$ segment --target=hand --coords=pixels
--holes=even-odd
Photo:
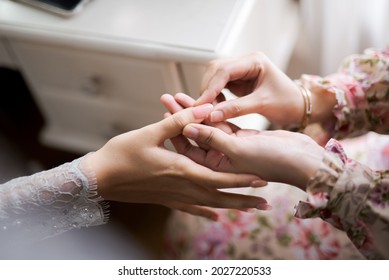
[[[204,121],[209,126],[190,124],[183,130],[184,135],[175,137],[172,142],[178,152],[187,156],[193,160],[214,170],[228,172],[242,172],[255,174],[266,180],[285,183],[297,186],[304,190],[308,179],[313,176],[321,165],[324,149],[306,135],[285,131],[262,131],[241,129],[226,122],[214,124],[208,121]],[[178,92],[174,97],[166,94],[161,97],[161,101],[170,112],[176,112],[196,103],[190,96]],[[200,147],[193,146],[186,137],[196,142]]]
[[[165,117],[169,116],[174,113],[176,113],[186,108],[195,106],[196,100],[186,94],[182,93],[177,93],[174,97],[169,94],[165,94],[161,96],[161,102],[169,112],[165,114]],[[202,123],[211,126],[216,127],[220,129],[229,134],[233,133],[240,129],[239,127],[231,123],[225,121],[221,122],[213,123],[206,118]],[[182,145],[183,142],[188,143],[187,139],[181,135],[176,136],[170,139],[174,146],[177,145]],[[202,143],[198,143],[202,148],[206,149],[206,146]]]
[[[279,182],[296,186],[304,190],[308,180],[313,176],[320,167],[325,150],[309,137],[303,134],[286,131],[265,131],[261,132],[252,130],[240,130],[235,134],[230,135],[216,128],[199,124],[190,124],[183,130],[183,135],[199,143],[203,143],[220,153],[217,159],[209,160],[209,152],[197,147],[183,149],[180,146],[178,152],[182,153],[200,164],[204,165],[219,171],[252,173],[268,181]]]
[[[211,113],[210,118],[211,122],[219,122],[231,118],[251,113],[258,113],[266,117],[272,123],[283,127],[300,126],[304,113],[304,100],[297,85],[277,67],[263,54],[259,52],[256,52],[234,59],[223,59],[212,61],[207,68],[202,81],[202,94],[195,104],[214,103],[215,107],[214,112]],[[227,101],[223,101],[220,97],[220,93],[223,88],[227,88],[239,98]]]
[[[216,219],[216,212],[201,206],[242,209],[253,208],[259,208],[267,202],[262,198],[222,192],[217,189],[224,188],[246,187],[255,182],[260,181],[258,177],[253,175],[216,172],[198,164],[186,157],[164,148],[165,141],[182,133],[182,129],[189,123],[199,123],[207,117],[213,108],[209,103],[198,107],[189,108],[151,125],[114,137],[98,151],[86,157],[87,163],[96,173],[100,195],[107,200],[138,203],[153,203],[188,212],[192,214]]]

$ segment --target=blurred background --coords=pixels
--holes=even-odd
[[[204,0],[190,1],[168,0],[163,1],[151,0],[93,0],[77,10],[69,12],[39,8],[16,1],[0,0],[0,132],[0,184],[16,177],[51,168],[99,148],[110,138],[120,133],[143,126],[161,119],[165,109],[159,104],[159,96],[165,93],[185,92],[197,98],[203,71],[209,61],[216,58],[240,55],[252,51],[262,51],[292,78],[297,78],[303,73],[326,75],[335,71],[342,59],[349,54],[360,53],[367,47],[383,48],[389,44],[388,20],[389,2],[384,0]],[[0,250],[0,259],[159,259],[164,257],[164,226],[169,213],[168,209],[153,205],[111,203],[111,221],[104,226],[72,231],[43,241],[16,247],[12,250]],[[264,118],[249,119],[248,127],[263,129],[268,124]]]

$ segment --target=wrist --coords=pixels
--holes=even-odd
[[[303,102],[303,112],[299,128],[300,131],[304,131],[308,124],[309,125],[311,121],[312,109],[312,94],[311,90],[304,85],[300,80],[295,80],[295,83],[299,89]]]
[[[98,194],[105,199],[109,199],[109,195],[108,190],[109,190],[107,182],[108,175],[106,169],[104,166],[103,162],[101,159],[101,150],[88,154],[83,160],[83,164],[81,165],[87,167],[90,171],[92,173],[93,173],[96,181],[97,189]]]
[[[308,81],[303,81],[303,83],[307,89],[311,92],[312,111],[310,123],[318,123],[322,124],[327,123],[330,119],[334,118],[333,112],[333,108],[336,106],[337,102],[335,94],[331,92],[324,88],[314,84]]]
[[[321,167],[324,155],[324,150],[322,147],[318,147],[318,150],[314,152],[310,153],[307,154],[304,163],[302,171],[302,177],[303,179],[300,186],[299,187],[304,191],[306,191],[306,188],[308,183],[310,179],[314,177],[317,172]]]
[[[299,134],[306,139],[301,138],[300,145],[295,145],[293,149],[289,149],[293,152],[293,156],[289,157],[294,161],[289,164],[290,168],[291,180],[291,184],[296,186],[305,191],[308,182],[317,172],[321,167],[325,151],[324,148],[319,145],[307,135]]]

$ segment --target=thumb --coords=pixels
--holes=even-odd
[[[258,101],[253,102],[253,95],[249,95],[222,102],[216,105],[214,111],[210,115],[210,122],[219,122],[224,121],[230,118],[234,118],[240,116],[252,113],[257,113]]]
[[[225,154],[225,155],[229,155],[233,146],[233,137],[232,137],[223,131],[217,128],[205,125],[199,124],[190,124],[185,127],[183,131],[183,135],[192,140],[196,141],[200,146],[205,145],[209,147]]]
[[[180,111],[167,117],[163,120],[159,122],[154,124],[154,130],[156,134],[160,136],[160,140],[165,140],[177,136],[181,134],[185,126],[191,123],[199,123],[205,120],[209,115],[213,109],[213,104],[204,104],[196,107],[191,107]]]

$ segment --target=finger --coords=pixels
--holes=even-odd
[[[218,208],[237,209],[245,211],[249,209],[254,209],[269,210],[270,208],[268,203],[266,199],[262,197],[251,195],[236,193],[231,192],[221,191],[217,189],[213,189],[205,188],[200,185],[193,185],[189,188],[181,189],[184,191],[178,200],[176,196],[176,198],[167,202],[159,202],[164,205],[169,205],[169,207],[180,207],[180,211],[181,210],[185,211],[184,205],[193,205],[210,207],[214,208]]]
[[[259,104],[258,105],[259,101],[253,102],[253,95],[248,95],[242,97],[230,100],[220,103],[216,105],[214,110],[210,116],[210,121],[215,122],[220,122],[230,118],[234,118],[240,116],[252,113],[257,113]]]
[[[196,101],[191,97],[183,93],[177,93],[174,97],[177,103],[179,103],[183,108],[193,107]],[[202,143],[197,143],[195,144],[199,145],[202,149],[207,150],[210,148],[205,145],[200,144]],[[208,119],[205,119],[202,123],[213,126],[215,124],[211,123]],[[179,141],[182,142],[184,141]]]
[[[215,150],[209,150],[202,147],[195,146],[190,143],[187,138],[180,134],[179,136],[172,138],[171,141],[177,152],[187,157],[193,161],[199,164],[209,168],[216,171],[228,172],[232,172],[234,171],[229,164],[221,164],[225,161],[225,156],[221,153]],[[261,184],[259,185],[256,183],[251,183],[251,186],[258,187],[262,186],[262,181],[257,183]]]
[[[160,99],[161,102],[169,112],[174,114],[175,113],[185,108],[183,107],[178,103],[177,102],[173,96],[169,94],[163,94]]]
[[[149,126],[149,129],[153,135],[153,139],[159,143],[168,139],[176,136],[182,133],[183,128],[187,125],[191,123],[199,123],[203,121],[210,113],[213,109],[213,106],[210,104],[205,104],[200,106],[188,108],[180,111],[166,118],[159,122],[153,124]]]
[[[202,148],[195,146],[193,146],[187,138],[182,135],[180,135],[170,139],[174,147],[178,153],[184,155],[192,160],[197,163],[205,166],[209,167],[211,166],[207,165],[205,159],[206,159],[207,151]]]
[[[213,221],[217,221],[218,217],[218,214],[213,210],[209,208],[202,206],[188,204],[186,203],[175,202],[171,203],[165,204],[166,207],[174,209],[185,212],[192,215],[203,217],[209,219]]]
[[[268,204],[267,200],[261,197],[254,196],[234,193],[229,193],[221,191],[217,191],[211,195],[208,194],[205,202],[207,206],[216,208],[239,209],[253,209],[268,210],[272,207]]]
[[[178,136],[171,138],[170,140],[177,153],[184,155],[192,160],[197,163],[205,166],[210,167],[210,166],[206,164],[205,160],[207,151],[202,148],[192,145],[192,144],[187,138],[182,135],[178,135]]]
[[[169,116],[173,113],[179,112],[185,108],[192,107],[195,102],[195,100],[191,97],[183,93],[177,93],[173,98],[173,96],[169,94],[165,94],[161,96],[161,101],[162,103],[167,109],[170,113],[165,113],[164,116],[165,118]],[[190,142],[184,137],[177,136],[170,139],[171,142],[177,151],[182,149],[182,147],[187,147],[192,146]],[[205,149],[208,147],[202,147]]]
[[[198,124],[190,124],[185,127],[183,131],[184,136],[197,142],[210,147],[227,155],[230,155],[233,150],[234,146],[235,138],[229,135],[223,131],[219,129],[212,127],[204,125]]]
[[[183,93],[177,93],[174,97],[175,101],[182,107],[185,108],[189,107],[193,107],[196,101],[190,96]],[[215,124],[210,121],[206,119],[202,122],[205,124],[216,127],[223,130],[224,131],[229,134],[238,130],[240,128],[235,125],[231,123],[227,123],[222,122]],[[224,95],[219,95],[223,97],[223,98],[219,99],[225,101]]]
[[[178,104],[179,104],[184,108],[193,107],[196,101],[190,96],[183,93],[177,93],[174,97],[174,98]]]
[[[244,211],[251,209],[269,210],[271,207],[265,198],[256,196],[215,190],[207,190],[201,187],[192,187],[185,190],[185,195],[178,200],[162,203],[165,206],[183,211],[193,214],[210,218],[214,217],[215,212],[205,207],[217,208],[238,209]]]
[[[165,113],[164,113],[163,117],[164,119],[170,117],[172,114],[168,112],[167,112]]]
[[[237,131],[236,131],[235,135],[238,137],[247,137],[256,135],[261,134],[265,134],[265,132],[254,129],[241,129]]]
[[[207,119],[203,121],[204,124],[216,127],[224,131],[229,134],[233,133],[239,129],[239,127],[231,123],[224,122],[216,123],[218,124],[213,123]],[[177,93],[174,97],[174,98],[181,106],[185,108],[189,107],[193,107],[196,101],[190,96],[186,94],[182,93]],[[221,96],[220,100],[226,101],[223,94],[219,95]]]
[[[243,129],[238,126],[230,122],[226,121],[214,123],[209,121],[203,121],[204,124],[212,126],[221,130],[228,134],[232,134],[238,132]]]
[[[196,163],[187,158],[185,159],[189,160],[185,163],[176,161],[176,163],[181,165],[176,169],[181,169],[182,173],[191,181],[197,184],[208,188],[209,189],[235,188],[251,186],[255,181],[255,186],[258,187],[261,182],[264,186],[268,183],[255,175],[250,174],[246,174],[225,172],[217,172],[210,169],[202,165]]]
[[[196,101],[190,96],[187,95],[183,93],[177,93],[174,97],[178,104],[179,103],[182,107],[186,108],[189,107],[193,107]],[[232,133],[232,131],[236,131],[238,128],[237,126],[231,123],[221,123],[215,124],[210,121],[206,119],[203,123],[212,126],[216,127],[220,129],[221,129],[227,133]],[[224,95],[222,93],[220,100],[226,101],[225,100]]]
[[[196,101],[195,105],[198,105],[206,103],[213,103],[217,97],[217,96],[221,94],[222,89],[225,88],[226,85],[229,81],[229,77],[230,79],[229,73],[225,71],[215,71],[217,72],[205,74],[208,75],[212,75],[212,77],[208,78],[208,76],[204,76],[204,78],[202,84],[204,84],[202,87],[201,95]]]
[[[258,76],[262,69],[263,57],[257,53],[253,53],[237,59],[232,59],[218,60],[211,62],[203,77],[201,85],[201,91],[202,93],[199,99],[197,100],[195,105],[198,105],[206,103],[212,103],[222,90],[230,82],[242,79],[243,80],[249,80]]]

